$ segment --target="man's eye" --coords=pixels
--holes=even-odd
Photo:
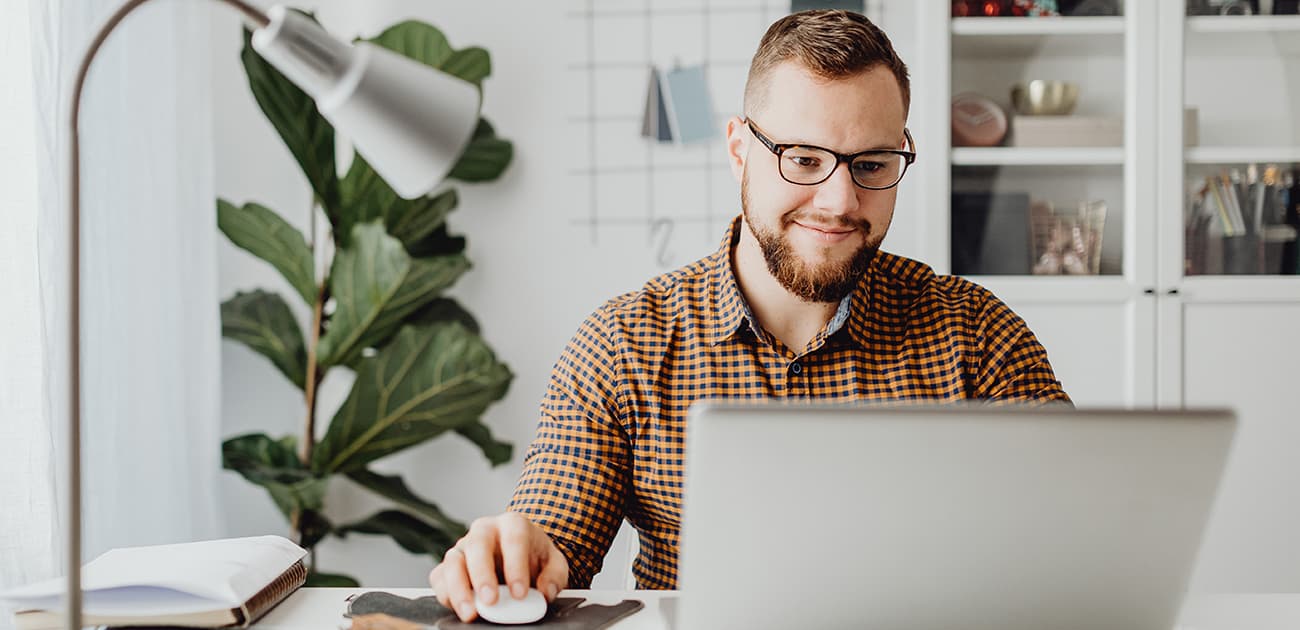
[[[820,162],[817,158],[805,156],[790,156],[789,159],[794,165],[803,168],[814,168],[818,166]]]
[[[879,162],[863,161],[853,163],[854,170],[863,173],[874,173],[884,168],[884,164]]]

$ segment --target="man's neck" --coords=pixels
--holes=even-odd
[[[807,302],[790,292],[773,277],[766,264],[760,246],[748,227],[742,223],[739,240],[732,254],[732,264],[738,287],[759,325],[779,340],[793,352],[800,353],[834,316],[839,305],[835,303],[817,303]]]

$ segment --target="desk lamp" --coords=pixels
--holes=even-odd
[[[453,167],[466,146],[478,121],[480,91],[472,84],[368,42],[350,44],[333,37],[305,15],[276,6],[264,13],[243,0],[218,0],[239,10],[255,30],[251,41],[255,50],[313,99],[322,115],[353,142],[356,150],[399,195],[410,200],[431,191]],[[70,280],[68,474],[67,629],[78,630],[82,627],[80,434],[81,401],[80,312],[80,178],[78,126],[82,90],[90,65],[107,37],[129,13],[149,0],[129,0],[102,26],[81,62],[72,93],[69,198],[69,227],[71,234]]]

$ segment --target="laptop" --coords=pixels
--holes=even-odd
[[[688,630],[723,628],[808,628],[1060,630],[1166,630],[1174,627],[1237,424],[1231,411],[1075,410],[1061,407],[817,405],[772,403],[706,403],[694,406],[689,417],[679,580],[674,626]]]

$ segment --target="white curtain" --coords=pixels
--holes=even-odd
[[[44,404],[44,370],[47,363],[41,336],[43,324],[40,288],[37,275],[37,248],[38,202],[35,123],[37,115],[32,94],[32,59],[27,17],[27,0],[4,0],[3,13],[7,18],[0,21],[0,86],[0,154],[0,297],[0,587],[48,576],[55,570],[57,543],[54,528],[56,516],[52,456],[51,422]],[[0,628],[10,627],[7,615],[0,619]]]
[[[111,36],[92,66],[81,113],[82,181],[83,514],[85,560],[113,547],[217,537],[215,487],[220,468],[219,355],[220,333],[212,159],[213,147],[208,26],[213,2],[157,0],[138,9]],[[0,541],[0,587],[62,574],[67,363],[67,110],[72,77],[93,34],[123,0],[0,0],[0,71],[0,204],[4,223],[0,233]],[[0,629],[11,622],[2,614]]]

